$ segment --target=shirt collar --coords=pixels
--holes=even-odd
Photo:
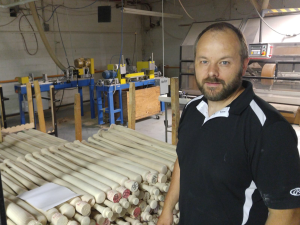
[[[253,99],[255,95],[253,89],[252,83],[248,81],[244,80],[243,79],[242,86],[246,89],[229,105],[230,107],[230,111],[228,112],[234,114],[238,115],[242,113],[250,104],[250,103]]]
[[[247,106],[249,106],[249,105],[253,98],[255,94],[254,94],[251,82],[243,80],[242,85],[245,89],[231,104],[217,112],[209,118],[208,115],[208,107],[207,100],[204,96],[197,106],[196,105],[197,110],[203,114],[207,120],[217,117],[228,117],[230,113],[238,115],[242,113]]]

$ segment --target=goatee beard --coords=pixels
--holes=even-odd
[[[200,85],[200,83],[196,78],[196,81],[197,85],[202,94],[206,97],[205,98],[211,101],[221,101],[226,99],[229,97],[239,89],[242,83],[242,71],[239,71],[239,72],[231,82],[226,84],[225,81],[216,77],[209,77],[204,79]],[[220,91],[216,91],[215,87],[204,88],[205,83],[218,83],[222,85],[222,89]]]

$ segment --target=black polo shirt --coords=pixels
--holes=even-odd
[[[297,145],[297,137],[292,127],[281,115],[277,110],[254,94],[251,82],[243,81],[244,90],[231,104],[209,117],[207,101],[202,95],[188,102],[182,114],[179,127],[179,139],[177,150],[180,168],[180,197],[179,201],[180,211],[180,225],[200,224],[205,225],[245,225],[264,225],[268,215],[268,208],[275,209],[288,209],[300,207],[300,163]]]

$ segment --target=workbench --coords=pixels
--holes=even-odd
[[[123,113],[122,94],[122,90],[127,89],[129,89],[129,83],[125,84],[121,84],[105,85],[96,85],[97,104],[98,118],[98,124],[102,125],[103,123],[104,125],[103,119],[104,113],[108,113],[109,115],[109,120],[110,124],[115,124],[115,113],[120,113],[120,117],[116,120],[118,121],[122,124],[124,123],[123,118]],[[155,84],[155,79],[148,79],[150,80],[146,80],[134,82],[136,87],[150,86],[154,86]],[[116,91],[117,92],[119,100],[119,106],[120,108],[115,109],[114,106],[113,95]],[[105,107],[105,103],[102,99],[103,95],[107,95],[108,107]],[[164,111],[164,104],[161,104],[161,111]]]
[[[95,86],[94,82],[94,78],[88,78],[84,79],[72,80],[69,82],[59,82],[56,84],[52,83],[54,82],[49,82],[41,83],[40,81],[40,88],[41,92],[46,92],[50,90],[50,86],[53,85],[55,90],[60,90],[70,88],[74,88],[78,87],[78,92],[80,93],[81,105],[81,113],[82,117],[84,115],[83,108],[83,100],[82,87],[88,86],[89,88],[90,97],[90,101],[91,119],[95,118],[94,96],[94,86]],[[21,124],[25,124],[26,123],[25,119],[25,115],[23,109],[22,110],[23,94],[27,94],[26,85],[16,84],[14,87],[15,91],[18,95],[19,102],[20,116]],[[33,83],[32,86],[33,88]]]

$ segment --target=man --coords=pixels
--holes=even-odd
[[[216,23],[206,28],[199,36],[195,45],[195,73],[198,86],[203,95],[192,100],[185,107],[181,117],[178,136],[179,140],[177,148],[178,159],[175,164],[170,189],[167,196],[162,214],[159,219],[157,225],[171,225],[173,220],[172,211],[174,206],[179,199],[180,215],[180,225],[189,225],[193,224],[206,225],[264,225],[300,225],[300,163],[297,145],[297,137],[292,127],[274,108],[254,94],[251,83],[247,81],[242,81],[242,77],[245,73],[249,61],[247,45],[241,32],[231,24],[225,23]]]

